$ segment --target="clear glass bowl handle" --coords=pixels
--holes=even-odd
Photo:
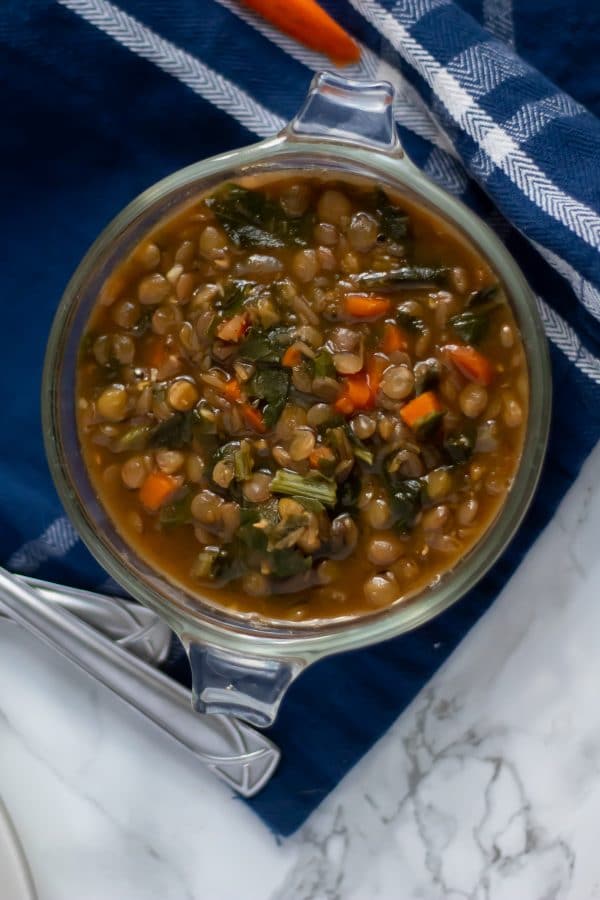
[[[211,644],[192,643],[187,647],[192,673],[192,701],[195,709],[200,713],[232,715],[259,727],[265,727],[273,723],[280,704],[290,684],[307,664],[303,659],[260,657],[222,649]]]
[[[330,140],[381,152],[399,157],[403,157],[403,151],[398,137],[394,119],[394,89],[389,82],[366,82],[346,79],[330,72],[321,72],[313,77],[305,102],[296,116],[291,120],[284,133],[289,140],[304,140],[309,139]]]

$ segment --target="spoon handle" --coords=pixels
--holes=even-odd
[[[75,663],[152,721],[165,732],[196,755],[214,774],[243,796],[252,797],[267,783],[277,765],[280,755],[278,748],[264,735],[238,720],[221,715],[200,715],[192,710],[189,692],[166,676],[108,639],[58,605],[48,602],[30,586],[0,567],[0,613],[21,625]]]

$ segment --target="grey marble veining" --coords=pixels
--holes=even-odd
[[[600,897],[600,858],[595,837],[600,811],[600,705],[598,701],[598,637],[600,633],[600,451],[596,450],[552,523],[500,597],[422,693],[293,838],[279,845],[259,820],[180,749],[85,676],[9,624],[0,625],[0,793],[19,829],[42,900],[206,900],[508,900],[589,900]]]

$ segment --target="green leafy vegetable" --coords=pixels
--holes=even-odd
[[[438,429],[445,414],[445,411],[438,411],[436,410],[424,415],[413,427],[419,439],[423,440],[431,436]]]
[[[342,510],[351,512],[356,510],[357,505],[362,485],[361,478],[357,471],[353,470],[345,481],[341,484],[338,502],[338,507]]]
[[[264,331],[254,328],[250,330],[239,351],[241,357],[252,361],[273,362],[279,362],[283,347],[290,343],[292,339],[290,329],[280,327]]]
[[[416,479],[408,479],[395,483],[390,493],[392,504],[392,509],[395,519],[395,526],[402,531],[407,531],[414,523],[416,517],[422,506],[422,486],[420,481]]]
[[[336,374],[336,371],[331,353],[325,349],[321,349],[316,355],[313,361],[314,365],[314,377],[322,377],[335,378]]]
[[[254,375],[247,385],[248,396],[266,401],[265,405],[262,410],[263,417],[267,428],[272,428],[279,418],[287,400],[290,386],[290,372],[280,366],[270,365],[259,365]]]
[[[375,272],[366,272],[356,276],[355,283],[362,288],[384,291],[394,291],[401,287],[423,287],[430,283],[439,284],[446,280],[448,269],[444,267],[404,266],[387,271]]]
[[[194,577],[200,579],[213,581],[223,576],[226,568],[230,563],[229,556],[225,550],[217,547],[205,547],[198,555],[191,568],[190,574]]]
[[[193,413],[189,412],[185,413],[175,413],[167,419],[157,425],[150,436],[148,444],[151,448],[159,448],[163,447],[171,449],[180,449],[190,444],[193,436]]]
[[[245,550],[254,553],[266,553],[268,540],[265,530],[261,528],[257,528],[255,522],[248,522],[240,526],[237,533],[237,540],[242,543]]]
[[[489,325],[489,317],[486,313],[467,310],[459,314],[450,317],[449,323],[453,329],[464,342],[468,344],[476,344],[480,342],[487,332]]]
[[[295,495],[291,498],[300,504],[308,511],[318,515],[323,512],[325,508],[320,501],[310,498]]]
[[[147,425],[135,425],[129,428],[121,435],[113,449],[116,452],[139,451],[145,449],[155,426]]]
[[[229,316],[239,312],[243,307],[245,302],[252,291],[256,286],[255,282],[236,279],[232,279],[225,284],[223,297],[217,305],[221,310],[226,311]]]
[[[211,208],[222,227],[236,246],[243,248],[275,249],[290,246],[306,246],[312,230],[313,217],[310,213],[298,218],[288,217],[279,203],[270,199],[265,193],[245,188],[239,185],[230,183],[219,189],[205,204]]]
[[[471,457],[474,450],[476,439],[476,430],[474,424],[466,423],[462,430],[448,435],[444,441],[444,449],[453,464],[460,464],[465,462]]]
[[[193,519],[191,511],[191,506],[193,495],[189,489],[184,495],[174,502],[162,507],[159,514],[159,522],[162,527],[172,527],[191,523]]]
[[[423,334],[426,330],[426,326],[424,320],[417,316],[408,313],[401,309],[397,309],[395,314],[398,324],[407,331],[418,334]]]
[[[496,283],[492,285],[472,293],[468,299],[466,305],[471,310],[476,309],[480,312],[484,307],[486,311],[501,304],[501,302],[497,297],[500,285]]]
[[[316,500],[330,507],[335,506],[337,493],[336,483],[319,474],[311,474],[304,476],[292,471],[284,469],[279,469],[272,481],[270,487],[272,493],[305,498],[311,500]]]
[[[233,456],[234,466],[234,472],[236,480],[241,481],[248,479],[252,473],[254,463],[252,453],[252,446],[250,441],[246,440],[242,440],[239,448],[235,451]]]
[[[302,573],[310,569],[312,565],[312,557],[306,556],[299,551],[291,549],[278,549],[271,552],[268,557],[272,575],[279,578],[288,578]]]
[[[345,430],[352,447],[353,452],[355,457],[368,465],[372,465],[374,461],[374,455],[358,437],[354,433],[348,422],[345,426]]]
[[[378,215],[381,232],[387,240],[394,242],[400,241],[407,236],[409,219],[408,215],[403,211],[392,204],[384,191],[380,189],[376,191],[375,198],[375,208]]]
[[[415,386],[415,392],[417,396],[429,390],[436,388],[440,379],[441,369],[439,361],[435,358],[431,358],[417,363],[414,368]]]

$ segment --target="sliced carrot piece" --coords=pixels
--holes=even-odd
[[[349,375],[345,377],[343,385],[343,392],[334,405],[336,410],[345,415],[350,415],[357,409],[367,409],[372,407],[373,403],[373,395],[369,383],[368,377],[366,373],[362,372],[355,375]]]
[[[240,385],[236,378],[224,383],[222,392],[225,398],[232,402],[236,402],[241,400],[241,390]]]
[[[408,347],[406,336],[402,329],[397,325],[387,321],[384,326],[382,350],[387,354],[398,351],[406,351]]]
[[[491,385],[494,375],[494,369],[490,361],[482,354],[470,345],[445,345],[444,349],[454,364],[463,375],[470,380],[485,386]]]
[[[155,336],[146,344],[144,356],[147,365],[152,368],[160,369],[167,359],[168,354],[163,337]]]
[[[368,360],[367,367],[367,374],[369,386],[374,398],[377,393],[385,370],[389,364],[387,360],[381,356],[374,355]]]
[[[345,391],[338,398],[335,402],[334,405],[335,410],[345,416],[350,416],[355,410],[354,405]]]
[[[351,36],[314,0],[241,0],[250,8],[258,13],[282,31],[309,47],[328,56],[336,63],[342,65],[357,62],[360,57],[360,48]]]
[[[405,423],[414,430],[419,430],[424,426],[434,421],[443,413],[444,409],[437,395],[432,391],[427,391],[418,396],[403,406],[400,410],[400,416]]]
[[[238,343],[247,331],[249,323],[247,315],[245,313],[235,315],[229,319],[222,322],[215,331],[218,338],[224,341],[234,343]]]
[[[144,481],[139,491],[139,497],[140,501],[145,508],[151,511],[157,511],[178,488],[180,483],[179,480],[165,473],[156,471],[149,474]]]
[[[281,364],[285,367],[293,367],[299,364],[302,360],[302,353],[298,348],[292,345],[293,346],[288,347],[281,359]]]
[[[347,314],[356,318],[367,319],[374,319],[382,316],[388,313],[391,307],[391,303],[389,299],[383,297],[367,296],[356,294],[347,294],[344,299],[344,309]]]
[[[259,410],[248,403],[243,403],[241,406],[241,412],[247,427],[261,434],[266,433],[266,427],[263,415],[260,410]]]
[[[319,469],[323,464],[335,462],[335,456],[333,452],[329,447],[323,446],[319,446],[312,451],[309,457],[309,463],[312,469],[313,468]]]

